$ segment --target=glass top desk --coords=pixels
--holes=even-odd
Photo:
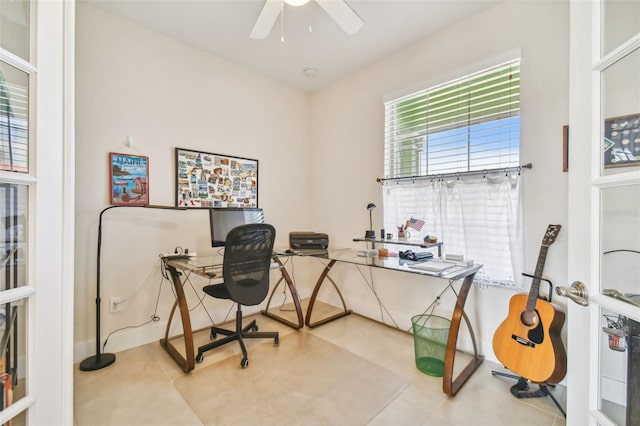
[[[186,273],[187,279],[189,274],[193,273],[209,279],[216,277],[222,278],[223,255],[196,256],[188,259],[178,259],[164,260],[166,269],[169,273],[174,289],[176,298],[169,315],[164,337],[160,341],[161,345],[185,372],[189,372],[195,368],[195,355],[193,335],[189,309],[183,287],[186,280],[181,277]],[[293,328],[298,329],[304,327],[304,320],[299,296],[291,277],[281,261],[281,257],[292,256],[288,254],[274,253],[272,267],[278,268],[281,274],[281,278],[271,292],[271,297],[279,285],[284,280],[288,287],[294,303],[298,322],[297,324],[286,319],[277,317],[265,311],[261,312]],[[179,312],[183,331],[182,335],[169,336],[171,326],[176,310]],[[184,351],[182,352],[173,344],[173,340],[183,336],[184,342]]]
[[[443,381],[443,391],[453,397],[482,362],[484,357],[479,355],[473,329],[465,312],[464,307],[474,276],[483,265],[475,265],[468,267],[454,266],[441,272],[417,269],[416,263],[402,260],[396,257],[363,256],[353,249],[332,249],[328,250],[301,250],[294,254],[274,253],[273,260],[282,275],[272,290],[263,314],[297,329],[301,328],[305,325],[312,328],[348,315],[353,311],[348,309],[337,285],[329,275],[336,262],[373,267],[436,278],[448,281],[448,285],[453,290],[453,283],[462,279],[461,288],[457,294],[456,305],[453,311],[445,355]],[[195,353],[193,343],[193,336],[187,303],[183,288],[180,271],[194,273],[209,278],[222,275],[223,255],[197,257],[183,260],[168,260],[165,264],[171,276],[176,294],[176,300],[170,313],[164,338],[159,342],[186,373],[195,368]],[[304,320],[300,299],[292,279],[280,259],[293,255],[312,256],[329,260],[314,287]],[[331,282],[342,303],[342,312],[315,321],[311,320],[318,293],[327,280]],[[298,320],[297,324],[269,312],[271,298],[283,280],[287,284],[293,299]],[[463,318],[466,323],[470,334],[475,354],[454,380],[453,369],[460,325]],[[183,355],[172,345],[169,331],[175,310],[179,309],[183,327],[185,350]],[[417,264],[424,265],[436,262],[428,261]]]
[[[313,290],[306,314],[305,323],[308,327],[315,327],[348,315],[352,312],[346,305],[337,285],[329,275],[331,270],[337,262],[366,266],[433,277],[447,281],[448,287],[455,291],[453,285],[456,281],[463,280],[460,289],[457,293],[456,303],[451,318],[450,328],[445,353],[443,381],[443,392],[450,396],[454,396],[484,360],[483,356],[479,354],[472,326],[464,310],[467,297],[475,275],[483,266],[479,264],[471,266],[454,266],[438,271],[417,269],[422,265],[437,266],[437,261],[415,262],[405,261],[396,257],[363,256],[356,250],[346,249],[344,250],[329,250],[323,255],[315,255],[319,257],[323,257],[329,260],[319,277]],[[319,291],[328,279],[338,294],[342,303],[342,309],[339,313],[314,321],[312,319],[314,308]],[[461,370],[456,378],[453,377],[454,363],[460,326],[463,318],[469,331],[474,351],[470,360],[465,367]]]

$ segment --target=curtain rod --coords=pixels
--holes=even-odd
[[[520,173],[524,169],[532,169],[532,163],[528,163],[523,165],[514,167],[499,168],[487,169],[475,171],[452,173],[447,173],[432,175],[412,176],[408,177],[386,178],[377,178],[376,181],[382,184],[393,181],[396,182],[422,180],[437,180],[452,177],[458,177],[474,175],[485,175],[490,173],[501,172],[509,173],[514,172]]]

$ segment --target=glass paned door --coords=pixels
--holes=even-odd
[[[583,281],[584,287],[576,287],[589,301],[587,308],[572,303],[568,304],[568,363],[567,424],[612,425],[640,425],[638,397],[638,354],[637,339],[640,309],[635,300],[640,288],[640,170],[635,147],[640,105],[640,34],[638,2],[624,0],[583,2],[575,0],[570,3],[571,16],[570,25],[571,60],[570,119],[569,215],[570,235],[568,271],[570,280]]]
[[[35,68],[31,63],[32,2],[15,0],[11,1],[0,1],[0,419],[0,423],[18,425],[26,423],[27,409],[33,401],[29,394],[30,369],[27,343],[32,332],[29,309],[35,291],[29,281],[33,254],[30,248],[30,234],[33,218],[32,198],[36,180],[33,171],[30,149],[32,141],[29,129],[32,121],[30,88],[35,80]]]
[[[593,69],[594,105],[594,129],[601,129],[593,137],[601,143],[600,152],[592,157],[599,163],[592,168],[593,222],[596,231],[592,246],[593,264],[598,266],[593,271],[591,289],[593,293],[592,341],[596,342],[590,355],[598,372],[597,378],[591,382],[593,396],[591,409],[593,420],[599,423],[630,426],[640,424],[640,390],[638,383],[640,376],[639,342],[640,301],[640,3],[633,1],[607,1],[597,4],[594,10],[600,24],[600,46],[596,46]]]

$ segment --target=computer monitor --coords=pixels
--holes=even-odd
[[[252,223],[264,223],[264,216],[263,209],[259,208],[211,208],[209,212],[210,218],[210,228],[212,247],[224,247],[227,236],[230,230],[240,225]]]

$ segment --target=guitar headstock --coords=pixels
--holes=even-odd
[[[543,246],[549,246],[554,243],[561,228],[561,225],[555,225],[549,224],[544,236],[542,243]]]

